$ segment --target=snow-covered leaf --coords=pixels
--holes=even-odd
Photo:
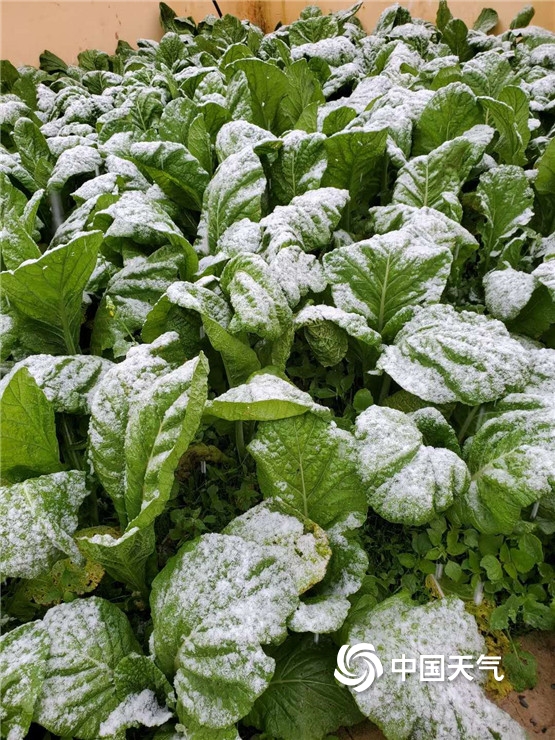
[[[75,560],[80,561],[80,555],[72,536],[78,525],[77,512],[88,492],[85,483],[85,474],[80,471],[64,471],[29,479],[20,483],[0,487],[0,529],[3,545],[0,560],[0,573],[5,577],[33,578],[49,570],[53,563],[65,553]]]
[[[3,735],[11,740],[24,740],[27,736],[34,712],[34,708],[42,687],[49,647],[48,635],[40,622],[31,622],[15,628],[0,637],[0,672],[2,676],[0,691],[0,719],[2,726]]]
[[[512,338],[501,322],[469,311],[456,312],[450,305],[439,305],[421,309],[399,332],[394,343],[387,348],[378,361],[378,366],[390,375],[401,387],[425,400],[440,403],[458,401],[471,405],[495,400],[512,391],[517,391],[524,386],[528,377],[528,354],[522,345]]]
[[[461,675],[452,681],[420,682],[418,669],[404,677],[387,669],[369,689],[352,692],[359,709],[391,738],[465,737],[469,740],[482,740],[502,737],[507,740],[524,740],[526,733],[512,718],[487,699],[481,685],[485,680],[485,671],[472,670],[473,681]],[[475,660],[486,651],[485,643],[477,628],[474,618],[465,611],[463,602],[451,597],[416,607],[406,596],[393,596],[366,613],[356,615],[348,633],[349,644],[370,643],[374,645],[379,658],[386,663],[403,655],[418,662],[421,655],[471,655]],[[352,658],[351,671],[362,671],[367,664],[365,656]]]

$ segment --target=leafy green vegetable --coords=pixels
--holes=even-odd
[[[514,632],[555,627],[553,549],[555,526],[555,187],[553,33],[529,24],[534,11],[524,7],[507,31],[496,36],[497,11],[486,7],[469,27],[440,0],[435,27],[396,4],[384,10],[370,36],[355,17],[362,3],[330,13],[308,5],[297,20],[268,33],[229,14],[192,19],[160,4],[161,39],[118,43],[115,53],[84,49],[72,65],[45,51],[38,68],[0,64],[0,360],[0,505],[3,711],[8,739],[45,735],[80,740],[236,740],[254,733],[294,740],[319,740],[368,715],[390,737],[522,737],[520,729],[485,699],[476,681],[418,682],[387,671],[369,692],[352,692],[335,681],[336,643],[372,642],[385,667],[404,652],[478,654],[487,651],[475,627]],[[515,687],[533,684],[534,662],[509,651],[504,637],[497,645]]]

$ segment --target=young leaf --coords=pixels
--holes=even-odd
[[[0,665],[2,680],[0,692],[2,711],[2,731],[9,740],[24,740],[28,735],[28,731],[32,721],[35,705],[42,688],[49,648],[48,634],[40,622],[31,622],[15,628],[0,637]]]
[[[470,405],[496,400],[510,392],[520,390],[525,384],[529,375],[529,357],[522,345],[512,338],[503,323],[469,311],[458,312],[449,305],[438,305],[420,309],[416,314],[398,333],[394,344],[387,347],[378,361],[378,366],[390,375],[401,387],[427,401],[442,403],[457,401]]]
[[[2,285],[6,296],[18,313],[24,317],[26,331],[38,336],[41,349],[57,354],[75,354],[79,344],[79,334],[82,317],[81,307],[83,291],[96,263],[97,253],[102,240],[101,231],[82,233],[66,244],[50,249],[39,258],[23,264],[14,270],[2,273]]]
[[[150,525],[140,529],[136,527],[130,528],[120,537],[118,531],[106,526],[89,528],[78,531],[75,536],[78,547],[87,557],[98,563],[116,580],[124,583],[129,586],[132,590],[142,594],[148,594],[148,589],[146,583],[146,562],[155,550],[155,539],[154,526]]]
[[[177,345],[177,334],[169,333],[160,337],[150,345],[140,345],[131,349],[124,361],[113,366],[104,376],[92,400],[91,409],[89,454],[94,470],[104,488],[113,501],[123,528],[127,525],[128,519],[125,504],[125,436],[132,405],[148,390],[159,376],[169,373],[181,353]]]
[[[187,148],[180,143],[156,141],[154,142],[139,142],[132,145],[129,151],[129,157],[145,175],[154,181],[169,198],[183,208],[187,208],[197,211],[201,211],[203,194],[209,182],[209,175]]]
[[[427,154],[446,142],[463,134],[474,126],[483,122],[483,116],[481,112],[475,94],[464,84],[457,81],[439,89],[427,104],[421,114],[416,126],[413,145],[413,155]]]
[[[272,199],[279,205],[288,205],[294,197],[320,187],[327,162],[324,143],[326,138],[320,133],[309,134],[294,129],[283,137],[283,144],[276,159],[270,166],[270,183]]]
[[[512,165],[507,165],[498,167],[483,174],[477,189],[477,197],[480,209],[486,219],[485,223],[480,227],[483,241],[482,259],[484,263],[484,269],[487,273],[492,259],[498,256],[504,243],[511,237],[518,228],[527,225],[532,217],[533,193],[524,171],[519,167]]]
[[[482,126],[475,126],[464,135],[446,142],[428,154],[411,159],[400,171],[395,184],[392,202],[420,207],[426,206],[437,209],[459,222],[462,215],[462,208],[458,199],[458,195],[472,168],[481,158],[493,134],[492,128]]]
[[[262,244],[264,256],[269,260],[275,257],[285,247],[297,246],[307,253],[326,246],[330,243],[333,231],[337,228],[343,211],[349,200],[349,192],[333,187],[328,187],[309,191],[292,199],[289,205],[276,207],[272,213],[261,221],[263,232]]]
[[[247,253],[235,257],[227,264],[222,274],[221,285],[235,310],[235,314],[230,323],[229,328],[232,333],[244,332],[257,334],[266,339],[275,340],[285,332],[292,322],[292,313],[285,295],[264,259],[258,255]]]
[[[246,148],[229,157],[220,165],[206,189],[204,195],[201,219],[199,226],[200,247],[203,253],[216,253],[219,239],[229,226],[245,217],[257,223],[262,216],[262,196],[266,188],[266,180],[262,166],[258,157],[251,149]]]
[[[124,454],[125,458],[125,508],[130,527],[136,526],[140,528],[150,525],[163,510],[170,496],[174,480],[174,473],[180,459],[193,439],[199,426],[207,396],[208,363],[202,351],[198,357],[159,377],[132,402],[125,434]]]
[[[511,533],[520,518],[521,509],[533,503],[549,493],[555,474],[555,429],[552,409],[534,410],[509,410],[487,421],[470,440],[467,455],[468,466],[472,476],[472,481],[468,494],[461,502],[461,512],[464,519],[480,531],[488,533]]]

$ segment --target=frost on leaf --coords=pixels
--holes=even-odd
[[[261,224],[264,230],[262,243],[264,256],[270,260],[275,257],[280,250],[286,247],[297,246],[306,252],[325,247],[330,242],[333,231],[337,228],[343,211],[349,200],[348,191],[331,187],[308,191],[293,198],[288,206],[277,206],[272,214],[262,219]]]
[[[50,654],[47,662],[42,690],[35,712],[35,720],[53,733],[63,736],[70,736],[85,740],[96,740],[99,736],[100,726],[120,703],[114,679],[114,673],[120,661],[128,654],[140,651],[126,616],[119,608],[107,601],[93,597],[53,607],[48,611],[43,621],[50,643]]]
[[[46,572],[63,553],[78,561],[81,557],[72,536],[78,525],[77,510],[88,493],[85,484],[85,473],[78,471],[65,471],[26,480],[20,483],[0,487],[0,532],[3,545],[0,560],[0,572],[2,576],[32,578]]]
[[[255,254],[245,253],[236,256],[227,264],[222,274],[221,285],[224,292],[228,295],[235,312],[229,326],[230,332],[237,333],[243,331],[254,333],[266,339],[275,340],[292,324],[292,314],[286,295],[280,286],[280,281],[261,256]]]
[[[112,365],[111,361],[95,356],[56,356],[40,355],[33,355],[19,363],[16,367],[25,366],[29,372],[57,412],[80,414],[90,413],[90,404],[97,386],[103,376]]]
[[[304,414],[309,411],[325,418],[330,417],[329,409],[314,402],[309,394],[302,391],[294,385],[278,376],[270,373],[261,371],[253,376],[244,384],[231,389],[206,404],[206,412],[220,418],[232,421],[237,420],[255,420],[264,421],[281,419]]]
[[[518,408],[519,399],[530,402],[528,394],[516,394],[507,398],[508,410],[504,410],[502,402],[497,416],[487,421],[469,441],[465,451],[472,480],[468,494],[461,500],[459,510],[478,530],[489,533],[511,533],[520,518],[522,508],[532,504],[551,492],[555,479],[555,410],[550,403],[549,393],[542,408]],[[511,409],[512,404],[518,405],[516,409]]]
[[[357,417],[355,428],[355,435],[358,441],[358,453],[361,477],[367,489],[368,502],[380,515],[389,521],[407,524],[422,524],[430,520],[438,513],[448,508],[454,500],[465,491],[469,483],[468,471],[463,460],[450,450],[423,445],[422,435],[415,422],[403,413],[394,409],[372,406]]]
[[[517,317],[520,312],[526,305],[532,296],[537,283],[535,276],[509,267],[504,270],[495,270],[488,273],[483,279],[486,307],[493,316],[503,321],[509,321]]]
[[[509,333],[501,322],[469,311],[458,312],[450,305],[438,305],[421,309],[397,334],[394,344],[388,347],[378,361],[377,365],[391,376],[401,387],[427,401],[442,403],[457,401],[470,405],[496,400],[509,392],[516,391],[524,386],[529,375],[529,354]]]
[[[151,599],[154,628],[152,646],[157,662],[169,677],[175,675],[174,684],[178,699],[178,715],[185,725],[225,728],[247,713],[255,699],[266,689],[274,669],[274,661],[263,652],[261,645],[281,641],[286,633],[285,622],[298,603],[297,588],[289,569],[276,557],[271,548],[230,535],[209,534],[186,544],[154,580]]]
[[[361,692],[353,691],[353,695],[360,710],[388,736],[399,740],[464,737],[470,740],[525,740],[526,732],[504,712],[486,698],[481,686],[485,679],[485,671],[472,670],[473,682],[461,675],[451,681],[431,682],[420,681],[418,662],[421,655],[472,655],[475,659],[487,650],[473,617],[465,611],[463,602],[453,596],[418,607],[404,596],[393,596],[370,611],[356,614],[348,633],[349,644],[372,642],[377,654],[384,664],[403,655],[416,658],[416,672],[407,674],[403,682],[400,674],[388,670],[369,688]],[[352,671],[362,671],[364,658],[353,658]]]
[[[447,246],[436,246],[431,240],[415,236],[409,229],[403,229],[335,250],[324,257],[324,267],[326,276],[331,284],[335,305],[344,311],[358,313],[366,317],[373,329],[381,332],[386,324],[403,308],[437,302],[441,296],[450,272],[452,257],[451,252]]]
[[[295,509],[287,505],[278,497],[269,499],[236,518],[224,529],[223,533],[240,537],[247,541],[263,545],[289,570],[295,582],[299,594],[303,593],[323,579],[331,553],[325,532],[318,525],[303,516]]]
[[[0,636],[0,672],[2,679],[0,690],[0,720],[2,727],[2,735],[10,740],[25,740],[32,720],[36,701],[41,690],[45,672],[46,660],[49,650],[49,643],[47,634],[40,622],[31,622],[18,627]]]

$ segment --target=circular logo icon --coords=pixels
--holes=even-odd
[[[360,643],[352,646],[344,645],[339,649],[337,660],[337,668],[334,672],[335,678],[340,682],[358,692],[362,692],[371,686],[375,680],[383,675],[383,666],[375,651],[374,646],[369,643]],[[357,665],[352,666],[355,660]]]

